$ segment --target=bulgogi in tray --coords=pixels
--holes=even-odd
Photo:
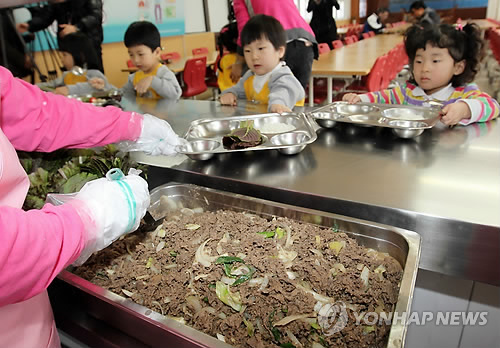
[[[355,240],[343,232],[285,218],[275,218],[270,221],[255,215],[224,210],[197,213],[185,208],[184,214],[166,220],[154,232],[137,232],[127,236],[94,256],[84,265],[74,270],[76,274],[98,285],[157,312],[174,318],[236,347],[376,347],[385,346],[390,326],[383,321],[373,325],[356,325],[355,313],[372,312],[392,312],[397,301],[402,269],[397,261],[386,254],[360,246]],[[346,328],[334,333],[324,315],[332,304],[342,303],[348,316]]]

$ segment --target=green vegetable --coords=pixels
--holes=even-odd
[[[259,234],[265,237],[266,238],[270,238],[274,237],[275,233],[275,231],[265,231],[261,232],[257,232],[257,234]]]
[[[281,346],[279,347],[284,348],[296,348],[296,346],[291,343],[283,343],[279,345]]]
[[[280,239],[284,237],[285,230],[279,227],[277,227],[276,229],[276,233],[279,240]]]
[[[254,328],[253,324],[249,321],[248,321],[244,318],[243,317],[243,322],[247,328],[247,333],[249,337],[252,337],[254,333]]]
[[[281,338],[281,334],[280,330],[276,327],[275,327],[273,323],[276,310],[274,310],[270,313],[269,318],[269,327],[271,327],[271,332],[273,335],[275,341],[279,343],[279,342]]]
[[[217,264],[231,264],[235,262],[245,263],[244,262],[244,260],[238,257],[228,256],[221,256],[217,258],[215,262]]]
[[[251,278],[255,272],[256,269],[254,267],[250,266],[248,266],[250,271],[247,274],[239,275],[235,281],[232,285],[233,286],[239,285],[240,284],[250,279],[252,279]]]
[[[242,304],[240,294],[241,293],[237,292],[232,293],[228,285],[223,283],[217,280],[216,285],[216,294],[217,296],[222,302],[231,307],[236,311],[238,312],[242,309]]]

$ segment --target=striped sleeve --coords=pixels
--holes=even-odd
[[[478,110],[478,112],[474,112],[471,116],[469,123],[478,122],[485,122],[491,120],[499,116],[500,111],[500,107],[497,101],[485,92],[481,92],[475,85],[469,85],[465,88],[461,99],[467,103],[472,102],[479,105],[479,108],[473,108]],[[469,89],[469,86],[474,87]]]
[[[363,95],[362,100],[364,101],[366,100],[371,103],[392,104],[403,104],[405,100],[401,85],[391,89],[385,89],[380,91],[367,93]]]

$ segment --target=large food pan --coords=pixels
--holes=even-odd
[[[283,216],[299,221],[309,222],[328,227],[336,226],[354,238],[362,245],[391,255],[403,266],[403,272],[398,299],[395,309],[399,316],[404,313],[409,314],[419,261],[420,249],[420,238],[418,234],[407,230],[324,212],[282,204],[241,195],[233,194],[189,184],[169,184],[152,190],[150,212],[155,217],[166,216],[167,219],[184,208],[201,208],[205,211],[214,211],[220,209],[249,212],[270,219],[274,216]],[[58,276],[72,288],[77,288],[78,296],[65,289],[62,294],[71,293],[71,299],[76,302],[90,315],[123,332],[148,346],[203,347],[231,347],[217,339],[178,322],[91,283],[65,270]],[[403,347],[406,330],[407,315],[391,326],[387,347],[392,348]],[[72,312],[71,308],[63,307],[64,312]]]
[[[431,105],[427,107],[423,107],[410,105],[402,105],[367,103],[350,104],[346,102],[334,102],[334,103],[318,108],[308,114],[321,126],[327,128],[331,128],[338,122],[350,123],[362,126],[374,126],[391,128],[395,134],[402,138],[412,138],[422,134],[425,129],[432,128],[439,120],[440,112],[441,108],[440,105]]]
[[[298,153],[304,149],[306,145],[315,141],[317,137],[314,129],[308,118],[303,114],[297,114],[291,113],[287,114],[270,113],[264,114],[218,118],[201,119],[192,122],[185,136],[189,144],[178,146],[177,151],[184,154],[193,159],[200,160],[206,160],[210,158],[215,154],[236,152],[241,151],[253,151],[275,149],[284,154],[294,154]],[[260,145],[243,149],[238,149],[232,150],[224,148],[222,142],[222,138],[241,126],[242,121],[253,121],[253,127],[261,132],[264,141]]]

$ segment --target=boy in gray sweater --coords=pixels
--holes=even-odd
[[[294,105],[300,106],[304,105],[305,92],[301,84],[282,60],[284,56],[286,47],[286,34],[280,22],[271,16],[261,15],[256,15],[247,22],[241,33],[241,43],[243,48],[245,60],[249,68],[236,85],[222,92],[220,99],[221,105],[236,105],[237,99],[246,99],[257,103],[268,104],[268,111],[279,113],[290,112]]]

